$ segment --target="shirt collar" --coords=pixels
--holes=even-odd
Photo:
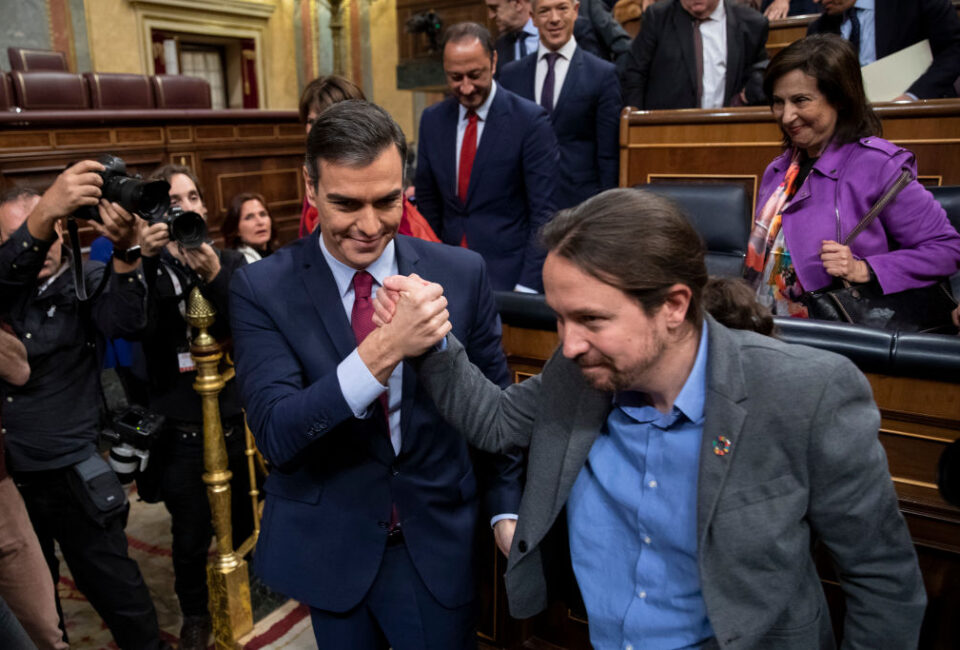
[[[703,420],[706,385],[706,368],[708,353],[707,325],[703,322],[694,365],[674,403],[672,413],[680,413],[693,423],[698,424]],[[632,391],[625,391],[614,395],[613,401],[616,406],[631,409],[629,415],[638,421],[654,422],[663,428],[667,428],[677,421],[678,415],[662,415],[653,406],[646,405],[642,395]]]
[[[719,22],[725,22],[725,4],[724,0],[720,0],[720,1],[714,11],[709,17],[708,20],[715,20]]]
[[[560,56],[570,62],[577,46],[577,44],[575,37],[572,34],[571,37],[557,52]],[[538,62],[546,56],[551,51],[540,41],[538,46],[537,59]]]
[[[863,10],[872,11],[875,9],[875,0],[857,0],[854,4],[855,8]]]
[[[341,299],[353,288],[353,278],[358,270],[348,266],[335,258],[328,250],[321,234],[318,238],[321,251],[334,277]],[[373,276],[377,286],[382,286],[386,277],[397,273],[397,267],[395,247],[395,240],[391,240],[382,253],[374,262],[364,269]]]
[[[527,21],[523,26],[520,31],[522,32],[523,37],[535,36],[538,35],[538,31],[533,22],[530,16]]]
[[[487,116],[497,91],[498,84],[493,80],[490,93],[482,105],[475,110],[476,113],[481,121],[486,121]],[[461,104],[458,104],[459,110],[459,120],[465,122],[468,110]]]

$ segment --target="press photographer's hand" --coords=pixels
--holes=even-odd
[[[104,170],[104,166],[97,161],[85,160],[73,165],[60,174],[43,195],[28,220],[28,228],[32,236],[46,241],[55,237],[54,224],[59,218],[71,215],[81,206],[94,206],[98,204],[101,196],[102,178],[98,173]]]
[[[169,232],[169,227],[166,223],[162,222],[149,223],[145,221],[139,222],[141,253],[143,257],[154,257],[159,254],[163,247],[167,245],[170,241]]]
[[[91,226],[100,234],[110,239],[116,249],[125,250],[138,244],[140,237],[136,218],[130,213],[118,204],[101,199],[98,206],[98,211],[103,224],[90,221]]]

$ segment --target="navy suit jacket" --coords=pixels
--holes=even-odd
[[[382,418],[356,419],[344,398],[337,377],[337,365],[357,347],[333,275],[322,254],[316,233],[236,272],[231,287],[231,312],[238,382],[250,425],[262,453],[274,466],[265,484],[266,504],[254,564],[255,572],[272,588],[317,608],[341,613],[359,604],[370,587],[381,564],[392,503],[396,505],[410,556],[425,585],[442,605],[455,608],[474,599],[473,575],[474,534],[478,513],[478,478],[488,512],[516,512],[520,495],[519,456],[486,456],[500,462],[497,472],[475,473],[464,438],[442,420],[411,367],[404,363],[401,411],[402,447],[395,456]],[[504,386],[510,381],[501,344],[500,323],[481,257],[468,251],[398,235],[395,249],[400,274],[414,273],[443,284],[454,332],[469,341],[470,356],[492,380]]]
[[[498,86],[490,108],[474,161],[466,202],[461,202],[457,194],[456,132],[459,115],[458,102],[452,97],[425,109],[421,118],[415,186],[417,207],[444,243],[459,245],[465,234],[470,249],[479,252],[486,261],[493,290],[512,290],[517,283],[536,290],[542,289],[541,272],[545,252],[539,243],[539,230],[555,213],[554,195],[558,157],[557,142],[546,111],[541,107]]]
[[[957,96],[954,84],[960,75],[960,19],[950,0],[875,0],[875,46],[878,59],[898,51],[925,39],[929,39],[934,61],[927,70],[908,90],[920,99],[930,99]],[[823,14],[808,27],[808,34],[825,33],[840,34],[843,14],[833,15]]]
[[[555,193],[557,208],[562,209],[574,206],[604,190],[616,187],[619,179],[619,115],[622,105],[620,89],[615,66],[584,50],[578,45],[573,55],[557,102],[550,117],[559,145],[559,181]],[[502,86],[531,101],[535,101],[535,81],[537,53],[533,53],[505,66],[501,72],[500,82]]]

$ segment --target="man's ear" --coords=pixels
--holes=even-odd
[[[667,326],[672,329],[681,326],[685,320],[692,296],[692,290],[686,285],[678,283],[670,287],[661,309],[667,322]]]
[[[302,165],[302,172],[305,188],[305,195],[308,202],[313,207],[317,208],[316,193],[308,172],[306,165]]]

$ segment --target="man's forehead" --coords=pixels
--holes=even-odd
[[[15,231],[23,223],[40,200],[39,196],[28,195],[6,202],[0,206],[0,227],[9,232]]]

